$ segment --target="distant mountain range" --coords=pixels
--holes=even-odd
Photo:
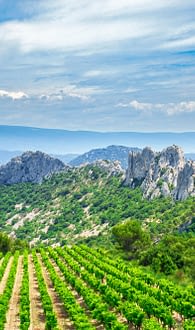
[[[195,153],[195,132],[173,133],[165,132],[159,133],[116,132],[107,132],[105,133],[101,132],[79,131],[71,131],[56,129],[47,129],[18,126],[0,126],[0,150],[7,150],[9,151],[22,150],[22,152],[30,150],[34,151],[39,150],[47,153],[56,155],[77,154],[81,154],[93,149],[100,148],[104,148],[110,145],[123,145],[133,147],[143,148],[147,146],[151,147],[156,150],[160,150],[170,145],[176,144],[182,147],[185,153]]]
[[[108,146],[107,148],[103,148],[93,149],[85,153],[80,155],[76,154],[67,154],[63,155],[55,154],[48,154],[51,156],[60,160],[64,163],[73,166],[79,166],[86,163],[93,163],[99,160],[108,160],[113,161],[117,160],[120,161],[122,168],[126,170],[128,163],[128,155],[131,150],[137,151],[142,149],[132,147],[118,146],[114,145],[112,146]],[[0,166],[5,164],[15,157],[22,155],[23,151],[14,151],[0,150]],[[187,160],[195,160],[195,153],[188,153],[184,155]]]
[[[140,151],[140,149],[139,148],[135,148],[122,146],[117,146],[113,145],[106,148],[104,148],[94,149],[77,157],[72,160],[71,160],[69,164],[73,166],[78,166],[82,164],[89,163],[93,163],[98,160],[108,160],[112,161],[119,160],[121,164],[122,168],[126,169],[128,165],[128,156],[130,151]]]

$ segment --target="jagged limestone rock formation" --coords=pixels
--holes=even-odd
[[[125,184],[133,188],[140,186],[143,192],[144,197],[151,198],[162,196],[171,196],[177,200],[182,200],[186,198],[190,195],[195,195],[195,161],[185,161],[184,154],[180,147],[174,145],[165,149],[161,152],[155,152],[147,147],[141,152],[131,152],[129,155],[128,168],[126,174]]]
[[[93,165],[94,165],[107,172],[109,175],[114,176],[125,173],[125,171],[121,166],[121,165],[120,161],[115,160],[117,161],[102,160],[98,160],[93,163]]]
[[[94,168],[97,167],[103,171],[109,176],[115,176],[122,175],[123,181],[125,178],[125,171],[121,166],[121,165],[120,161],[99,160],[95,161],[91,164],[83,164],[79,166],[79,168],[83,168],[88,167],[92,169],[88,171],[91,176],[93,176],[94,172]],[[74,167],[73,168],[74,170]]]
[[[21,156],[13,158],[10,162],[0,167],[0,184],[6,184],[4,185],[26,182],[41,183],[44,177],[46,177],[56,172],[65,171],[68,167],[64,163],[57,159],[53,158],[46,154],[39,151],[33,152],[24,152]]]

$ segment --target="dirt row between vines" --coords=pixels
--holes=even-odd
[[[4,329],[7,330],[18,330],[20,326],[19,306],[20,294],[20,290],[22,282],[23,272],[23,256],[19,256],[17,268],[17,270],[14,283],[12,294],[9,304],[9,308],[7,313],[6,316],[6,323]]]
[[[67,286],[68,288],[72,293],[80,306],[84,309],[86,314],[91,320],[92,325],[96,327],[97,330],[104,330],[105,328],[98,320],[92,319],[91,313],[86,304],[82,296],[80,296],[76,290],[70,285],[67,282]],[[59,276],[61,279],[65,281],[64,277],[61,271],[53,259],[50,259],[51,262],[54,267],[56,272]]]
[[[120,322],[127,325],[127,321],[123,315],[122,315],[113,308],[112,309],[110,306],[109,311],[113,312],[117,318],[119,322]],[[80,297],[77,292],[72,287],[72,292],[74,292],[77,297],[78,295],[78,298],[81,302],[83,305],[87,307],[81,295]],[[65,260],[63,257],[59,256],[59,257],[61,260],[67,267],[69,269],[72,271],[71,267],[69,265]],[[99,330],[105,329],[105,327],[101,324],[98,325],[100,326],[96,327]],[[53,260],[54,265],[58,268],[62,276],[63,276],[60,270],[54,261]],[[85,282],[86,287],[90,288],[92,290],[94,289],[92,288]],[[129,324],[129,329],[133,329],[135,328],[130,325]],[[94,323],[100,323],[97,320],[93,320]],[[83,267],[79,266],[82,268],[85,268]],[[96,292],[97,294],[99,293],[97,292]],[[101,294],[100,295],[101,297]]]
[[[30,321],[31,319],[29,330],[45,330],[46,321],[41,301],[41,298],[32,257],[30,254],[28,259],[29,279],[29,287],[30,309]],[[20,330],[20,318],[19,314],[20,302],[20,291],[22,283],[23,273],[23,256],[19,256],[16,275],[13,289],[6,318],[5,330]],[[76,330],[72,323],[65,310],[64,306],[54,288],[46,268],[43,264],[41,257],[38,254],[39,261],[41,265],[43,277],[47,287],[48,292],[50,296],[57,319],[59,328],[61,330]],[[5,270],[4,275],[0,284],[0,294],[4,291],[13,261],[13,257],[11,257]],[[69,286],[69,288],[72,292],[80,306],[85,309],[86,314],[89,316],[90,312],[84,303],[83,298],[79,296],[77,292],[75,291]],[[96,320],[92,320],[92,324],[99,330],[104,330],[103,326],[99,326]],[[64,280],[63,276],[56,264],[54,263],[56,271],[60,278]]]
[[[67,287],[71,292],[75,298],[78,304],[84,309],[85,313],[89,318],[90,321],[91,319],[91,324],[98,330],[105,330],[104,326],[98,322],[98,321],[91,318],[91,314],[89,310],[82,297],[67,283],[65,281],[64,277],[59,268],[56,264],[51,258],[50,260],[58,276],[64,281],[67,286]],[[42,268],[44,276],[45,282],[49,284],[50,281],[48,273],[43,264],[42,263]],[[67,328],[67,324],[66,327],[62,329],[65,329],[75,329],[73,325],[69,324],[69,327],[71,328]],[[50,283],[52,290],[53,292],[53,287]],[[53,302],[52,296],[50,295],[52,302]],[[38,256],[40,261],[41,257],[39,256]],[[48,291],[49,293],[49,289],[48,287]],[[48,277],[49,281],[47,279]],[[59,298],[58,299],[59,301]]]
[[[34,265],[32,260],[32,256],[29,256],[28,260],[29,278],[29,283],[30,293],[29,291],[30,299],[30,307],[31,321],[29,330],[44,330],[45,328],[45,317],[42,305],[37,281],[35,271]]]
[[[12,264],[13,260],[13,256],[11,256],[9,260],[3,276],[0,283],[0,294],[2,294],[5,288],[9,274]]]
[[[37,255],[40,263],[41,264],[42,272],[45,283],[47,287],[47,290],[52,302],[53,308],[54,311],[57,319],[58,325],[61,330],[73,330],[75,329],[71,321],[68,316],[67,312],[65,310],[63,303],[61,302],[59,297],[57,293],[56,293],[51,280],[47,271],[43,263],[40,255]]]

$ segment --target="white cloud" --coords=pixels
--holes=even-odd
[[[165,36],[171,31],[175,31],[175,24],[173,19],[169,20],[168,24],[161,19],[162,15],[161,11],[165,9],[184,6],[182,0],[161,0],[157,1],[149,0],[138,0],[134,1],[130,0],[101,0],[97,1],[83,0],[72,0],[68,2],[64,0],[55,1],[49,0],[38,5],[38,12],[36,16],[28,20],[18,21],[9,21],[0,24],[0,35],[2,52],[4,48],[17,47],[21,51],[25,53],[33,51],[56,50],[77,50],[82,51],[92,47],[105,49],[110,47],[110,43],[120,41],[139,39],[143,40],[148,37]],[[151,48],[151,44],[147,46]]]
[[[60,91],[65,95],[71,97],[81,99],[79,100],[85,101],[89,100],[91,95],[93,94],[94,90],[95,89],[91,87],[87,88],[81,87],[80,88],[75,85],[70,85],[65,87]]]
[[[171,115],[175,115],[181,113],[190,113],[195,112],[195,101],[184,102],[176,103],[146,103],[138,102],[137,100],[133,100],[128,103],[121,103],[117,104],[117,107],[127,108],[131,108],[138,111],[151,112],[155,112],[160,111],[165,113],[171,116]]]
[[[98,23],[88,22],[50,22],[12,22],[6,23],[0,27],[0,38],[2,41],[2,47],[7,47],[13,44],[19,48],[19,50],[25,53],[36,51],[55,50],[59,51],[64,50],[85,49],[88,47],[95,47],[104,44],[110,45],[107,43],[123,40],[143,37],[149,35],[152,31],[152,27],[143,22],[138,22],[134,20],[127,20],[120,19],[116,21]]]
[[[8,98],[14,100],[19,100],[28,98],[29,99],[34,99],[34,100],[38,99],[52,102],[53,101],[62,101],[66,98],[68,97],[72,98],[77,99],[84,102],[92,100],[93,96],[107,91],[95,86],[83,87],[82,87],[75,85],[71,84],[73,85],[67,85],[61,88],[41,89],[33,90],[26,93],[22,91],[17,91],[19,92],[14,91],[10,92],[4,90],[0,90],[0,98]]]
[[[170,48],[178,48],[180,49],[186,47],[195,47],[195,38],[193,35],[192,37],[182,38],[184,39],[180,38],[181,39],[169,41],[163,44],[162,47],[163,48],[167,49]]]
[[[18,100],[28,98],[28,95],[25,93],[21,91],[15,92],[16,91],[12,92],[9,92],[4,90],[0,90],[0,98],[11,98],[13,100]]]
[[[81,87],[74,85],[67,85],[67,86],[46,91],[42,90],[41,93],[38,91],[34,91],[34,97],[44,100],[49,101],[62,101],[67,97],[73,98],[85,102],[90,101],[94,95],[102,93],[104,91],[96,87],[91,86],[87,87]]]

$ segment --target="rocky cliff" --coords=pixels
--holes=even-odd
[[[174,145],[165,149],[161,152],[155,152],[147,147],[141,152],[132,152],[129,154],[128,167],[126,174],[125,184],[133,188],[140,186],[143,192],[144,197],[151,198],[162,196],[171,196],[177,200],[182,200],[191,195],[195,196],[195,161],[185,161],[184,154],[180,147]]]
[[[19,156],[14,158],[9,162],[7,164],[0,167],[0,184],[11,184],[25,182],[41,183],[44,177],[46,177],[54,173],[67,169],[67,166],[64,165],[64,163],[57,159],[53,158],[46,154],[39,151],[34,152],[26,152]]]

